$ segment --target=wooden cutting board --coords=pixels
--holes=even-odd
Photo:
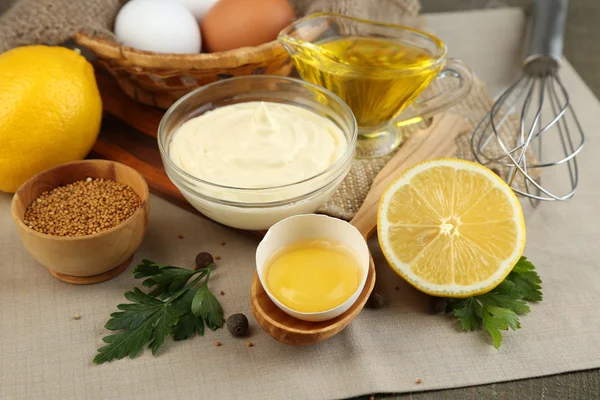
[[[159,123],[165,111],[141,104],[133,100],[122,91],[113,77],[101,67],[96,66],[96,79],[102,98],[104,113],[100,135],[92,150],[91,157],[107,159],[123,163],[134,168],[143,175],[147,182],[151,192],[177,205],[199,214],[183,197],[175,186],[171,183],[164,170],[156,139]]]
[[[167,176],[164,170],[156,139],[159,123],[165,111],[141,104],[128,97],[120,88],[112,76],[102,68],[96,67],[96,77],[103,102],[104,114],[101,132],[90,156],[94,158],[102,158],[120,162],[134,168],[143,175],[149,186],[151,192],[181,207],[200,215],[183,197]],[[450,156],[455,152],[454,138],[464,130],[464,120],[456,115],[439,114],[428,128],[410,137],[398,151],[406,153],[406,161],[411,164],[427,159]],[[393,171],[396,175],[402,171]]]

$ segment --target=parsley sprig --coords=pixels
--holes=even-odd
[[[536,302],[542,300],[541,284],[542,282],[533,265],[525,257],[521,257],[505,280],[491,291],[482,295],[461,299],[448,299],[446,311],[451,313],[458,318],[461,326],[464,330],[475,330],[483,328],[487,330],[491,337],[495,348],[499,348],[502,341],[502,335],[501,331],[510,329],[515,330],[520,328],[519,316],[529,313],[530,307],[526,302]]]
[[[206,326],[213,331],[222,327],[225,321],[222,307],[217,299],[208,288],[208,282],[215,265],[211,264],[204,268],[194,270],[159,264],[149,260],[144,260],[132,271],[136,279],[146,278],[141,285],[152,290],[147,294],[137,287],[125,293],[124,297],[132,303],[117,305],[120,311],[114,312],[104,328],[118,332],[102,338],[106,345],[98,349],[98,353],[94,359],[94,363],[100,364],[128,356],[132,358],[137,356],[147,344],[155,356],[168,336],[172,335],[175,341],[191,338],[194,334],[203,335]]]

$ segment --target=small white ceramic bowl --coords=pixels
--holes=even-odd
[[[369,251],[365,240],[358,230],[349,223],[339,219],[323,215],[311,214],[307,214],[289,217],[280,221],[272,226],[258,246],[256,253],[256,262],[258,277],[265,291],[271,300],[284,312],[298,319],[308,321],[323,321],[335,318],[349,309],[356,301],[363,289],[366,281],[369,268]],[[294,311],[281,303],[271,293],[266,283],[267,277],[268,262],[274,253],[283,247],[305,240],[330,240],[344,245],[357,255],[362,274],[359,286],[350,298],[342,304],[332,309],[320,312],[311,313]]]

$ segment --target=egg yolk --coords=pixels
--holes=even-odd
[[[266,275],[266,283],[270,292],[280,303],[297,312],[320,312],[332,309],[342,304],[354,294],[359,286],[362,276],[359,262],[357,256],[349,249],[341,245],[324,241],[312,241],[294,244],[281,250],[272,257],[269,263]]]

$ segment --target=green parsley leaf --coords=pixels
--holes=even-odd
[[[191,305],[197,290],[196,288],[191,288],[183,295],[172,303],[173,307],[184,313],[178,323],[173,332],[173,337],[175,341],[184,340],[193,337],[196,332],[200,336],[204,336],[204,323],[202,319],[195,316],[191,313]]]
[[[507,327],[506,330],[510,328],[514,330],[520,328],[520,323],[517,314],[511,310],[506,308],[497,307],[486,305],[484,308],[484,323],[487,316],[486,312],[494,318],[500,319],[505,322]]]
[[[153,355],[156,355],[164,342],[167,335],[170,335],[176,324],[178,323],[181,313],[174,308],[169,304],[160,310],[159,317],[154,327],[154,338],[150,345]]]
[[[541,290],[541,279],[535,270],[535,267],[524,256],[519,261],[515,266],[507,278],[507,280],[513,282],[523,299],[529,301],[541,301],[543,298]]]
[[[446,310],[458,318],[463,330],[473,330],[484,328],[489,333],[496,348],[500,347],[502,340],[502,331],[515,330],[520,328],[519,316],[529,313],[530,308],[526,301],[538,301],[542,300],[541,280],[534,266],[522,256],[506,279],[488,293],[463,299],[448,299],[448,304]]]
[[[179,321],[173,331],[173,340],[178,341],[188,339],[194,336],[194,334],[198,334],[200,336],[204,336],[204,323],[202,319],[197,317],[190,313],[181,316]]]
[[[471,297],[473,298],[468,298],[464,301],[453,303],[457,305],[454,311],[454,315],[458,317],[463,330],[473,330],[481,328],[481,321],[482,307],[475,297]]]
[[[132,358],[138,355],[144,346],[150,342],[153,354],[157,353],[160,347],[164,342],[165,336],[169,334],[172,328],[178,321],[178,319],[181,314],[168,303],[163,303],[158,306],[154,304],[149,305],[152,311],[141,324],[132,329],[123,330],[122,332],[107,336],[102,340],[108,344],[98,350],[99,354],[94,358],[94,362],[99,364],[114,359],[120,359],[128,356]]]
[[[506,279],[489,292],[476,297],[485,304],[498,307],[507,308],[519,315],[523,315],[529,312],[530,310],[529,306],[523,301],[521,293],[513,282]]]
[[[493,341],[494,346],[497,350],[500,346],[502,341],[502,335],[500,330],[508,330],[507,322],[499,318],[495,318],[494,316],[490,314],[486,308],[484,308],[483,321],[483,325],[490,335]]]
[[[111,313],[111,319],[106,323],[105,328],[111,330],[135,329],[160,309],[164,305],[161,301],[149,296],[136,287],[133,291],[126,292],[125,297],[134,304],[121,304],[116,307],[123,311]]]
[[[196,293],[197,289],[192,287],[192,288],[188,289],[185,293],[176,299],[172,303],[173,307],[180,311],[183,314],[191,312],[191,305],[194,297]]]
[[[223,310],[220,304],[216,298],[208,289],[207,285],[201,285],[198,289],[193,299],[191,306],[192,313],[197,317],[201,317],[204,321],[207,327],[213,331],[219,328],[222,328],[225,322]]]
[[[500,348],[502,337],[500,330],[507,330],[510,328],[514,330],[520,328],[520,325],[517,314],[509,309],[487,305],[483,307],[483,325],[492,338],[495,348]]]
[[[135,278],[138,279],[144,277],[149,277],[141,283],[145,287],[154,288],[149,294],[153,297],[173,294],[182,289],[188,281],[197,271],[165,265],[155,264],[148,260],[143,260],[143,263],[135,268],[133,272]]]
[[[143,348],[152,338],[153,325],[155,321],[151,317],[136,328],[132,330],[125,330],[116,334],[104,337],[103,341],[109,344],[98,349],[98,353],[93,360],[94,363],[99,364],[111,361],[114,359],[121,359],[127,356],[131,358],[135,357],[141,352]]]
[[[196,334],[203,336],[205,323],[210,329],[215,330],[222,327],[224,323],[224,315],[221,305],[208,288],[208,283],[213,264],[197,271],[166,265],[161,265],[149,260],[144,260],[134,270],[134,278],[139,279],[145,278],[142,285],[152,289],[150,293],[145,293],[137,287],[125,293],[125,297],[130,303],[117,305],[118,311],[113,313],[105,326],[110,331],[119,331],[102,339],[107,344],[100,348],[93,361],[99,364],[126,357],[136,357],[147,345],[152,351],[153,355],[157,355],[167,336],[173,336],[174,340],[182,340],[190,338]],[[197,315],[191,311],[197,311]]]

